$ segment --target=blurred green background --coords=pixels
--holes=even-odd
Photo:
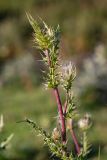
[[[26,117],[34,120],[41,126],[48,131],[51,131],[55,126],[55,118],[57,110],[55,101],[51,92],[44,89],[43,84],[42,71],[44,68],[44,64],[39,60],[41,59],[39,51],[37,51],[33,41],[32,30],[26,16],[26,12],[31,14],[37,20],[39,16],[48,24],[52,26],[60,25],[62,34],[61,39],[60,53],[63,61],[72,60],[75,64],[77,68],[77,77],[73,87],[76,96],[79,109],[81,113],[88,112],[92,113],[93,122],[93,126],[89,133],[89,137],[93,148],[90,155],[90,159],[97,160],[99,145],[101,149],[101,160],[107,160],[107,46],[107,1],[105,0],[52,0],[0,0],[0,114],[4,115],[5,128],[1,134],[0,139],[2,140],[12,133],[14,133],[14,136],[8,149],[0,153],[0,160],[44,160],[51,159],[51,155],[49,152],[47,147],[44,147],[42,139],[37,137],[35,133],[28,125],[16,123]]]

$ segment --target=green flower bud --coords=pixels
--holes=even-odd
[[[56,141],[60,139],[60,133],[58,129],[59,128],[54,128],[54,129],[52,133],[52,138]]]

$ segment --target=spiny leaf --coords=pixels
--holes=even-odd
[[[83,156],[85,156],[91,151],[90,147],[91,149],[91,144],[90,144],[87,136],[87,132],[85,130],[83,133],[83,149],[82,153],[83,151]]]
[[[64,145],[59,142],[60,141],[55,142],[51,137],[51,135],[47,134],[46,131],[45,131],[41,128],[34,122],[32,120],[26,119],[20,122],[26,122],[32,126],[35,130],[36,131],[40,134],[44,141],[44,144],[48,145],[48,147],[49,147],[51,152],[55,155],[59,157],[63,160],[66,160],[67,156],[66,158],[66,153],[64,153],[65,147],[66,149],[66,144]],[[72,160],[73,160],[70,154],[71,159],[70,157],[70,159],[69,158],[68,156],[68,160]]]

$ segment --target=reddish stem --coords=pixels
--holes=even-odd
[[[63,114],[62,106],[60,97],[59,93],[58,88],[54,88],[54,92],[56,99],[58,107],[59,117],[60,117],[61,131],[62,139],[63,143],[66,143],[66,129],[65,122],[65,118]],[[46,57],[48,58],[48,63],[50,67],[51,63],[48,50],[45,50],[44,52]]]
[[[67,109],[68,103],[68,91],[66,94],[66,100],[64,106],[64,116],[66,116]]]
[[[79,146],[77,138],[74,131],[73,132],[72,123],[71,121],[71,125],[70,129],[71,135],[73,139],[76,149],[76,150],[79,156],[80,152],[80,146]]]
[[[64,117],[66,115],[67,109],[67,100],[64,105]]]
[[[65,120],[63,113],[62,106],[59,93],[58,88],[56,88],[55,87],[54,92],[56,99],[58,107],[59,117],[60,117],[61,129],[62,139],[63,143],[66,143],[66,133]]]

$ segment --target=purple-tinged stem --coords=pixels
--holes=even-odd
[[[68,103],[68,91],[66,94],[66,100],[64,106],[64,110],[63,113],[64,111],[64,116],[66,116],[67,109]]]
[[[64,116],[66,116],[67,108],[67,100],[64,105]]]
[[[62,138],[63,143],[66,143],[66,132],[65,119],[63,112],[61,101],[59,93],[58,88],[54,88],[54,92],[56,99],[58,107],[58,111],[60,119],[61,128],[61,132]],[[50,67],[51,63],[48,50],[45,50],[44,52],[46,57],[48,58],[48,63]]]
[[[70,129],[71,135],[75,145],[78,156],[80,153],[80,147],[76,136],[74,131],[72,127],[72,123],[71,121],[71,125]]]
[[[63,113],[62,106],[59,93],[58,88],[56,88],[55,87],[54,92],[56,99],[58,107],[59,117],[60,117],[61,129],[62,139],[63,143],[66,143],[66,133],[65,120]]]

